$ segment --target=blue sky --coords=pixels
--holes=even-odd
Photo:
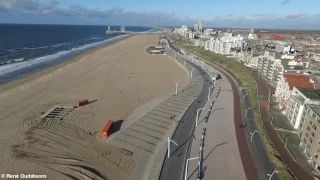
[[[320,29],[320,0],[216,0],[204,0],[200,1],[194,0],[163,0],[159,1],[143,0],[43,0],[0,0],[0,23],[25,23],[48,24],[82,24],[105,25],[134,25],[157,26],[178,26],[185,24],[192,26],[201,18],[204,22],[204,26],[211,27],[269,28],[286,29]]]

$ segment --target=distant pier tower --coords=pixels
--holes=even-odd
[[[120,28],[120,32],[126,32],[126,27],[125,26],[121,26]]]

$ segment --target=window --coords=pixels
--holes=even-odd
[[[313,133],[312,131],[311,136],[314,137],[315,135],[314,131]]]
[[[317,128],[315,125],[312,125],[313,128],[316,132]]]
[[[309,138],[307,137],[309,136],[308,132],[305,132],[305,137]]]
[[[313,113],[311,110],[309,113],[309,114],[312,118]]]
[[[310,119],[308,123],[311,125],[312,125],[312,121]]]
[[[312,144],[313,141],[311,137],[309,139],[310,144]]]
[[[305,145],[307,141],[307,140],[305,138],[303,141]],[[319,143],[320,145],[320,142]]]
[[[310,149],[311,147],[308,143],[307,145],[307,149]],[[310,156],[308,153],[308,158]]]
[[[317,117],[315,113],[313,113],[312,118],[315,119],[317,118],[315,117]]]
[[[307,129],[310,133],[310,127],[308,125]]]

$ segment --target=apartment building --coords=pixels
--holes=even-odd
[[[275,96],[278,103],[279,101],[279,106],[281,110],[285,113],[285,112],[290,95],[294,87],[300,89],[298,88],[303,88],[314,89],[314,83],[312,79],[308,76],[304,75],[290,74],[285,74],[280,76],[280,80],[277,83],[275,91]]]
[[[281,54],[273,52],[265,51],[265,53],[263,57],[259,57],[258,62],[258,70],[259,74],[265,77],[270,81],[274,82],[274,83],[278,82],[280,77],[278,76],[280,72],[282,72],[281,62],[280,58]]]
[[[301,140],[300,142],[300,146],[301,148],[306,154],[309,159],[309,162],[313,165],[315,170],[319,173],[320,173],[320,158],[318,157],[320,152],[320,94],[319,90],[302,90],[303,94],[308,94],[308,98],[312,99],[312,101],[307,102],[303,111],[302,112],[301,122],[299,126],[298,133],[299,136]]]
[[[216,53],[229,55],[230,54],[231,54],[232,49],[243,49],[246,47],[246,43],[243,39],[243,37],[239,35],[235,36],[234,37],[232,33],[226,33],[225,32],[224,37],[218,38],[213,38],[207,39],[205,44],[205,49]]]
[[[289,121],[293,126],[296,130],[297,129],[301,126],[301,120],[303,113],[306,104],[316,104],[320,103],[320,90],[318,89],[298,89],[294,87],[290,95],[290,99],[288,101],[286,110],[286,116]]]

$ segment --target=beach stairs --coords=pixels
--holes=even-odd
[[[140,169],[146,167],[147,161],[152,161],[152,157],[160,153],[161,153],[161,163],[167,149],[166,143],[168,136],[172,136],[175,129],[186,111],[192,103],[197,103],[197,98],[202,90],[204,81],[198,70],[195,69],[194,74],[194,78],[191,79],[191,85],[186,86],[181,92],[168,98],[168,99],[161,103],[138,120],[134,122],[134,123],[123,129],[107,142],[117,147],[125,149],[132,152],[140,157],[140,162],[134,175],[135,179],[142,179]],[[165,152],[160,152],[162,148]]]

